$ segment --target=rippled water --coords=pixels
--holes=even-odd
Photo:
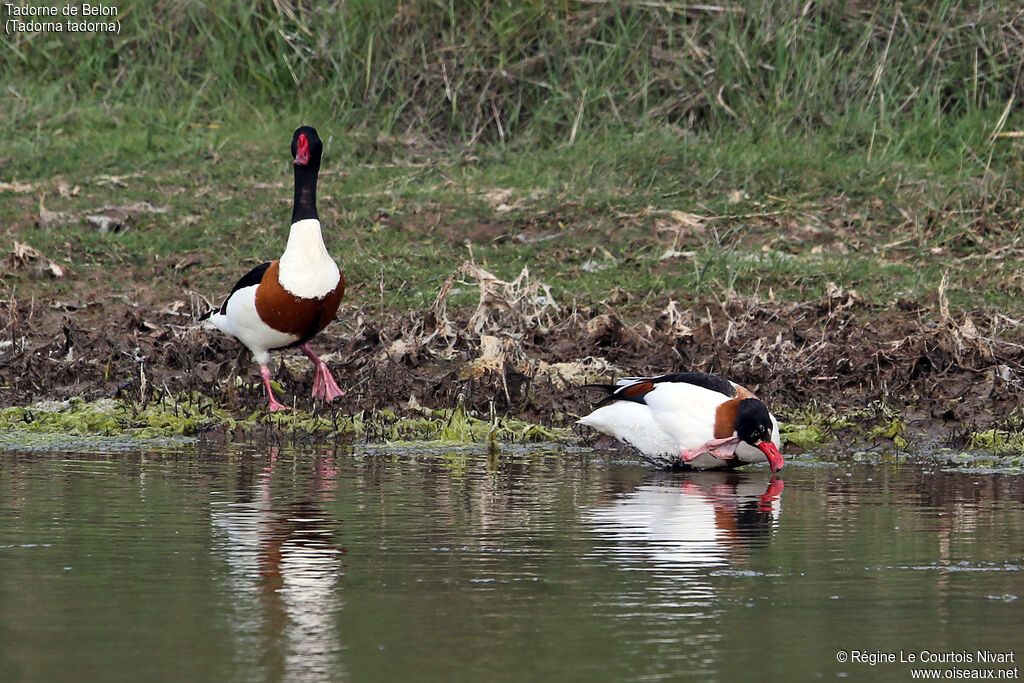
[[[760,468],[736,473],[669,474],[585,454],[557,452],[490,457],[468,454],[251,450],[216,453],[186,449],[161,453],[0,453],[0,671],[4,680],[680,680],[802,680],[840,677],[906,679],[912,664],[849,662],[849,653],[1024,651],[1024,478],[1006,475],[957,473],[908,465],[790,465],[777,477]]]

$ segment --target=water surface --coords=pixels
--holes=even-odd
[[[192,447],[161,453],[0,452],[0,667],[4,680],[516,680],[777,680],[909,678],[911,664],[840,662],[851,651],[894,653],[1000,651],[1024,654],[1024,481],[1018,476],[949,472],[918,465],[789,465],[775,478],[763,467],[735,473],[665,474],[634,463],[568,452],[498,456],[287,449],[212,451]]]

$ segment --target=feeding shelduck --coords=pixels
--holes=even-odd
[[[577,421],[635,447],[647,460],[669,466],[679,461],[693,468],[703,469],[767,461],[773,473],[780,470],[784,463],[779,448],[781,444],[778,423],[761,400],[745,388],[719,376],[703,373],[688,372],[669,374],[657,377],[623,378],[613,385],[589,385],[606,390],[609,394],[598,403],[595,411]]]
[[[309,341],[334,319],[345,289],[345,278],[326,249],[316,207],[316,192],[323,145],[314,127],[303,126],[295,130],[291,144],[294,173],[294,197],[291,229],[286,247],[280,259],[258,265],[240,279],[219,308],[208,315],[209,322],[225,333],[238,339],[249,349],[260,368],[260,374],[267,393],[269,408],[272,412],[288,408],[276,400],[271,388],[269,363],[271,350],[298,346],[315,366],[312,396],[330,401],[343,394],[326,365],[310,348]]]

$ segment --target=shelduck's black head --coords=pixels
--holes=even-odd
[[[295,130],[291,144],[295,179],[295,189],[292,223],[306,219],[318,219],[316,205],[316,191],[318,175],[323,149],[323,144],[314,128],[303,125]]]
[[[765,454],[772,472],[778,472],[783,466],[784,462],[781,454],[773,442],[772,437],[774,426],[767,408],[761,400],[754,398],[748,398],[740,401],[737,407],[735,426],[736,433],[740,440],[757,448]]]

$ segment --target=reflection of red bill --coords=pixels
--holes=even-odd
[[[784,481],[773,476],[764,494],[760,496],[759,512],[771,513],[773,503],[779,499],[784,488]]]

